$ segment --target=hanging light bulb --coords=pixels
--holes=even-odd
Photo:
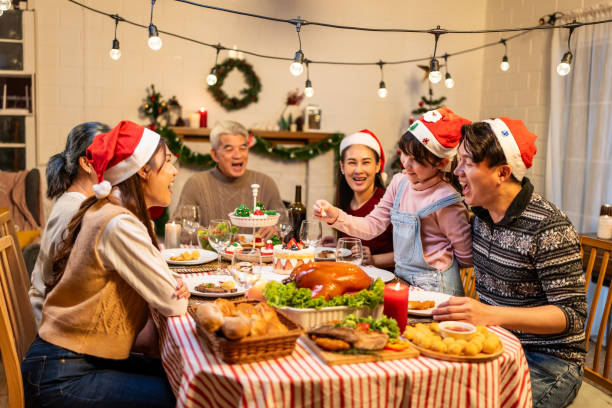
[[[114,38],[112,42],[112,47],[109,53],[110,58],[114,60],[118,60],[121,56],[121,54],[119,42],[117,38],[117,29],[120,17],[117,15],[112,15],[114,16],[110,16],[115,20],[115,29]]]
[[[573,57],[572,53],[569,51],[564,54],[564,55],[560,63],[558,64],[556,69],[558,74],[561,76],[565,76],[569,74],[571,70],[571,64]]]
[[[307,98],[311,98],[314,94],[314,89],[313,89],[311,81],[309,77],[309,65],[310,61],[309,60],[305,60],[307,74],[307,78],[305,84],[304,93]]]
[[[218,79],[216,75],[217,71],[217,66],[219,53],[222,48],[223,50],[223,48],[220,43],[216,46],[216,52],[215,65],[211,68],[210,73],[207,77],[206,79],[208,86],[212,86],[216,84]]]
[[[11,8],[12,4],[11,0],[0,0],[0,12],[3,13],[3,12],[8,10]]]
[[[290,71],[293,76],[297,76],[301,75],[304,69],[303,66],[304,55],[300,48],[296,53],[293,61],[290,65]]]
[[[386,88],[385,82],[384,81],[380,81],[378,91],[377,89],[377,93],[380,98],[384,98],[387,96],[388,92],[388,91]]]
[[[442,78],[442,74],[441,74],[438,60],[434,58],[430,61],[430,72],[428,76],[429,80],[433,83],[435,84],[440,82]]]
[[[162,40],[159,36],[157,28],[155,25],[151,24],[148,29],[149,31],[148,46],[153,50],[157,50],[161,49],[162,45]]]
[[[508,58],[505,54],[502,59],[502,61],[500,65],[500,69],[505,72],[509,70],[510,66],[508,59]]]
[[[447,72],[445,76],[445,86],[448,88],[453,88],[455,81],[454,80],[448,72]]]

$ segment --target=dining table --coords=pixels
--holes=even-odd
[[[177,407],[436,407],[530,407],[532,403],[529,369],[519,340],[510,332],[500,327],[488,327],[491,331],[498,335],[505,348],[498,358],[485,362],[450,362],[422,356],[418,358],[328,366],[299,338],[292,354],[285,357],[243,364],[227,364],[211,352],[197,334],[195,321],[189,314],[167,318],[157,315],[155,319],[159,329],[162,362],[177,400]],[[217,269],[202,267],[199,272],[198,267],[175,268],[187,280],[218,273]],[[202,301],[193,296],[190,302]]]

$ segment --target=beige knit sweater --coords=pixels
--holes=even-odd
[[[124,208],[105,200],[93,206],[87,213],[82,222],[82,226],[66,266],[64,274],[57,285],[50,291],[45,300],[39,334],[41,338],[51,343],[75,352],[111,359],[123,359],[128,357],[136,336],[146,323],[148,311],[147,302],[139,293],[147,293],[137,286],[144,284],[137,279],[130,279],[130,284],[116,271],[104,267],[98,247],[98,243],[108,223],[118,216],[131,213]],[[163,285],[163,288],[147,288],[151,290],[167,294],[174,291],[173,283],[159,278],[156,285]],[[186,308],[186,299],[172,306],[177,310]]]

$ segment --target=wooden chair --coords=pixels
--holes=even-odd
[[[0,290],[0,348],[6,379],[8,393],[9,407],[23,407],[25,403],[21,370],[20,363],[22,359],[18,352],[15,334],[15,329],[12,323],[11,312],[12,306],[5,295],[8,291],[6,285],[6,281],[5,277],[10,275],[8,259],[10,253],[15,251],[14,243],[10,236],[0,237],[0,276],[4,279],[0,279],[2,290]]]
[[[583,249],[586,245],[591,248],[586,262],[585,269],[586,290],[588,290],[595,264],[596,259],[600,257],[599,268],[595,290],[594,299],[590,307],[585,332],[587,341],[586,346],[588,351],[590,337],[597,306],[600,300],[600,296],[612,250],[612,242],[586,236],[581,236],[580,240],[581,246],[581,255],[584,256]],[[610,377],[610,360],[612,356],[612,342],[611,333],[608,334],[605,358],[604,362],[603,373],[600,372],[599,361],[604,338],[604,333],[611,331],[607,324],[612,303],[612,290],[608,290],[597,338],[592,366],[585,364],[585,376],[589,379],[600,385],[612,393],[612,380]]]
[[[473,267],[468,268],[463,268],[460,270],[460,274],[463,284],[465,295],[466,296],[476,299],[478,299],[478,296],[475,290],[475,276],[474,272]]]
[[[25,262],[23,256],[16,243],[16,232],[9,213],[7,210],[6,212],[0,212],[0,237],[5,238],[9,238],[13,244],[11,248],[6,250],[6,260],[7,264],[0,274],[0,278],[2,281],[2,287],[7,304],[16,343],[17,351],[20,360],[24,357],[37,332],[36,324],[28,294],[30,286],[30,280],[25,266]]]

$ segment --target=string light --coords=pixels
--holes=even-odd
[[[557,72],[560,76],[565,76],[569,74],[571,70],[571,66],[573,55],[571,51],[571,47],[570,43],[571,37],[576,26],[570,26],[569,30],[568,43],[568,50],[563,56],[561,61],[556,68]]]
[[[12,6],[12,1],[10,0],[0,0],[0,15],[2,15],[4,11],[10,10]]]
[[[311,98],[314,94],[314,89],[313,89],[311,81],[309,77],[309,60],[305,60],[307,76],[307,80],[306,78],[304,93],[307,98]]]
[[[384,98],[386,97],[388,93],[384,80],[383,65],[385,64],[382,60],[378,62],[378,64],[380,68],[381,80],[379,84],[379,89],[378,87],[377,93],[380,98]]]
[[[509,61],[507,55],[507,44],[505,39],[501,39],[500,41],[504,46],[504,55],[502,59],[502,61],[500,65],[500,69],[505,72],[509,70],[510,66]]]
[[[441,31],[440,26],[437,26],[436,30],[432,30],[435,37],[434,49],[433,56],[430,62],[430,72],[428,77],[431,82],[435,84],[440,82],[442,78],[442,74],[441,74],[438,60],[436,59],[436,55],[438,40],[442,30]]]
[[[148,39],[148,46],[153,50],[157,50],[161,49],[163,43],[159,35],[157,27],[152,23],[153,13],[154,7],[156,0],[151,0],[151,8],[150,23],[148,27],[149,38]]]
[[[115,29],[114,38],[112,43],[112,47],[109,53],[110,58],[114,60],[118,60],[121,56],[121,54],[119,42],[117,38],[117,29],[120,17],[117,15],[112,16],[115,20]]]
[[[218,58],[220,50],[223,48],[219,43],[216,48],[216,54],[215,63],[213,67],[211,68],[210,73],[207,77],[206,81],[209,86],[214,86],[217,82],[217,75],[216,77]]]
[[[298,37],[299,44],[299,48],[295,55],[293,61],[290,65],[290,71],[293,76],[298,76],[302,74],[303,70],[304,55],[302,51],[301,39],[300,34],[301,21],[299,17],[296,21],[296,29]]]
[[[445,86],[450,89],[451,87],[452,89],[455,83],[454,79],[453,79],[448,71],[448,64],[447,60],[448,58],[448,54],[445,54],[444,57],[446,74],[445,75]]]

